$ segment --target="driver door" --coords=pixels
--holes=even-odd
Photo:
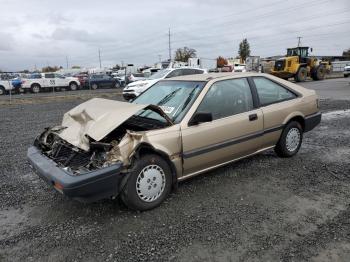
[[[255,152],[262,145],[263,119],[263,114],[261,110],[254,107],[252,95],[248,82],[246,78],[232,79],[215,82],[210,88],[195,112],[208,112],[212,113],[213,119],[212,121],[182,128],[183,154],[183,158],[184,176],[204,170],[209,168]]]

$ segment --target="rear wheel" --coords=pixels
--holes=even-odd
[[[280,157],[290,157],[296,154],[299,150],[302,142],[303,134],[303,130],[299,122],[294,121],[290,121],[284,129],[278,142],[275,148],[275,150],[276,154]]]
[[[0,87],[0,95],[5,95],[6,91],[5,93],[5,88],[1,86]]]
[[[143,156],[135,162],[135,164],[128,178],[126,185],[121,194],[122,201],[131,209],[136,210],[148,210],[159,206],[166,198],[169,194],[171,190],[172,179],[171,170],[168,164],[161,157],[151,154]]]
[[[72,81],[69,85],[69,87],[71,91],[75,91],[78,90],[78,86],[77,83],[73,82]]]
[[[306,80],[307,74],[307,69],[304,67],[300,67],[297,72],[295,76],[295,81],[298,82],[304,82]]]
[[[41,89],[40,85],[36,84],[33,84],[31,87],[31,92],[34,93],[38,93],[42,90]]]
[[[91,88],[94,90],[98,89],[98,85],[95,83],[91,85]]]

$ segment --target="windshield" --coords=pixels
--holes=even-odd
[[[186,81],[160,81],[147,90],[134,100],[133,103],[142,104],[150,104],[159,106],[169,117],[174,123],[180,122],[204,86],[206,82]],[[163,121],[165,120],[158,114],[150,110],[144,110],[139,113],[139,116],[146,117]]]
[[[148,79],[160,79],[167,75],[167,74],[172,71],[168,69],[163,69],[165,70],[161,70],[154,74],[149,77]]]

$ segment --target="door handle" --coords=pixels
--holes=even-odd
[[[253,121],[258,119],[258,118],[257,114],[252,114],[250,115],[249,116],[249,121]]]

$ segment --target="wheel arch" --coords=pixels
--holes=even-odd
[[[160,156],[162,159],[166,161],[170,168],[172,173],[172,187],[173,189],[177,189],[178,180],[177,178],[178,176],[176,168],[174,164],[171,160],[169,155],[165,152],[161,150],[156,148],[150,144],[149,143],[141,142],[137,147],[134,152],[132,161],[136,161],[143,155],[150,154],[154,154]]]
[[[68,83],[70,84],[68,85],[75,84],[79,86],[80,85],[76,82],[78,81],[72,80]]]
[[[35,82],[33,83],[32,83],[30,87],[32,88],[34,86],[39,86],[41,89],[41,85],[39,83]]]
[[[285,120],[283,124],[283,126],[285,126],[289,124],[290,122],[294,121],[298,122],[301,126],[304,131],[305,129],[305,119],[304,115],[300,112],[297,112],[290,114]]]

